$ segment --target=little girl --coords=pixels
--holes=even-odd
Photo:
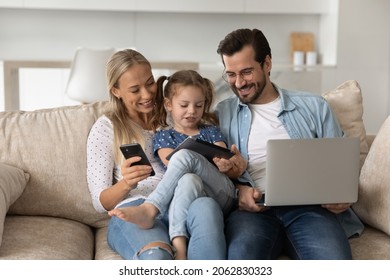
[[[173,128],[157,130],[154,141],[154,149],[167,168],[165,175],[156,188],[142,204],[138,206],[116,209],[109,212],[110,216],[114,215],[122,219],[136,224],[145,229],[153,227],[156,216],[169,210],[169,231],[172,244],[176,250],[176,259],[187,259],[187,242],[188,234],[186,226],[187,214],[192,201],[201,196],[208,196],[214,198],[220,206],[224,214],[228,213],[232,205],[235,193],[234,183],[222,172],[226,172],[232,167],[230,161],[225,161],[226,165],[219,169],[198,153],[184,149],[175,153],[168,162],[166,156],[189,136],[198,138],[226,148],[226,140],[217,126],[217,119],[215,115],[209,112],[212,103],[214,91],[211,81],[199,75],[196,71],[188,70],[183,70],[175,73],[169,78],[162,76],[157,81],[158,90],[156,100],[156,105],[159,113],[155,116],[162,128],[167,127],[167,113],[169,112]],[[184,182],[189,178],[196,181],[197,189],[190,189]],[[168,80],[164,88],[163,83]]]

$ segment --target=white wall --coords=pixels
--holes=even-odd
[[[304,17],[297,15],[221,14],[177,13],[153,13],[76,11],[0,9],[0,60],[5,59],[71,59],[75,48],[79,46],[104,47],[114,47],[118,48],[135,47],[142,52],[151,60],[185,60],[212,63],[220,62],[215,50],[219,42],[228,32],[240,27],[258,28],[263,30],[272,45],[276,61],[283,62],[289,62],[289,34],[293,31],[304,31],[318,33],[319,15],[305,15]]]
[[[282,64],[289,63],[289,34],[293,31],[309,31],[319,34],[319,15],[230,14],[160,13],[42,10],[0,9],[0,60],[72,60],[74,49],[80,46],[125,48],[135,47],[146,55],[151,60],[184,60],[195,61],[206,64],[218,64],[219,59],[216,53],[217,44],[225,34],[236,28],[242,27],[257,28],[263,30],[270,42],[273,52],[274,64]],[[390,9],[390,0],[340,0],[339,15],[339,29],[337,57],[337,67],[323,70],[320,87],[322,92],[331,89],[348,79],[356,79],[362,87],[364,102],[364,121],[368,132],[375,134],[390,111],[390,35],[388,28],[390,21],[387,14]],[[305,84],[304,79],[301,84]]]
[[[381,125],[390,113],[390,33],[388,28],[390,25],[389,10],[390,12],[390,1],[386,0],[341,0],[339,11],[339,23],[337,68],[329,71],[325,71],[323,78],[323,89],[330,89],[348,79],[354,79],[358,81],[361,87],[363,94],[364,112],[363,119],[368,133],[374,133],[378,131]]]
[[[152,61],[195,61],[201,63],[201,69],[213,80],[219,78],[223,69],[216,51],[219,41],[230,31],[240,27],[258,28],[263,30],[271,43],[276,62],[283,64],[288,64],[290,59],[289,36],[292,31],[304,31],[318,34],[320,14],[301,15],[251,14],[171,13],[94,11],[56,10],[22,9],[0,9],[0,60],[71,60],[77,47],[81,46],[97,48],[114,47],[120,49],[134,46]],[[39,90],[40,95],[46,92],[60,92],[64,90],[60,85],[54,86],[53,79],[45,84],[38,83],[34,86],[20,86],[21,98],[29,98],[20,102],[19,109],[28,110],[41,108],[47,106],[47,102],[40,104],[41,98],[33,98]],[[21,77],[21,83],[28,83],[32,80],[37,80],[35,70],[27,70],[28,75]],[[59,107],[68,103],[58,103]],[[0,88],[0,100],[3,94]]]

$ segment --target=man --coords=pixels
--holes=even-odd
[[[268,139],[285,138],[303,138],[342,137],[343,133],[330,107],[322,97],[299,92],[295,92],[279,88],[269,80],[272,67],[271,50],[267,40],[260,30],[239,29],[227,35],[220,43],[217,51],[221,56],[225,69],[223,76],[236,95],[219,103],[216,108],[222,131],[227,136],[229,145],[236,144],[243,157],[248,161],[247,168],[237,183],[238,197],[238,208],[231,213],[226,221],[226,234],[229,259],[276,259],[282,252],[294,259],[352,259],[348,237],[361,232],[363,226],[348,204],[311,205],[275,207],[266,207],[255,204],[262,196],[266,156],[266,143]]]

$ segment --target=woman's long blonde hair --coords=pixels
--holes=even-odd
[[[119,79],[128,69],[138,64],[143,64],[151,67],[150,63],[143,55],[136,51],[131,49],[124,49],[113,54],[107,64],[106,72],[107,86],[110,93],[110,102],[111,106],[110,110],[105,115],[110,119],[113,125],[114,139],[114,143],[113,143],[115,159],[116,163],[120,163],[123,158],[119,150],[119,146],[123,144],[134,143],[140,143],[144,148],[145,144],[145,139],[142,127],[132,120],[122,99],[115,97],[112,90],[119,87]]]

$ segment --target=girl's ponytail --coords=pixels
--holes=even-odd
[[[166,76],[162,76],[158,78],[157,83],[157,93],[155,99],[155,113],[152,117],[152,123],[156,123],[157,127],[164,127],[168,126],[167,121],[167,113],[164,104],[165,103],[164,98],[165,98],[164,93],[164,82],[169,78]]]

